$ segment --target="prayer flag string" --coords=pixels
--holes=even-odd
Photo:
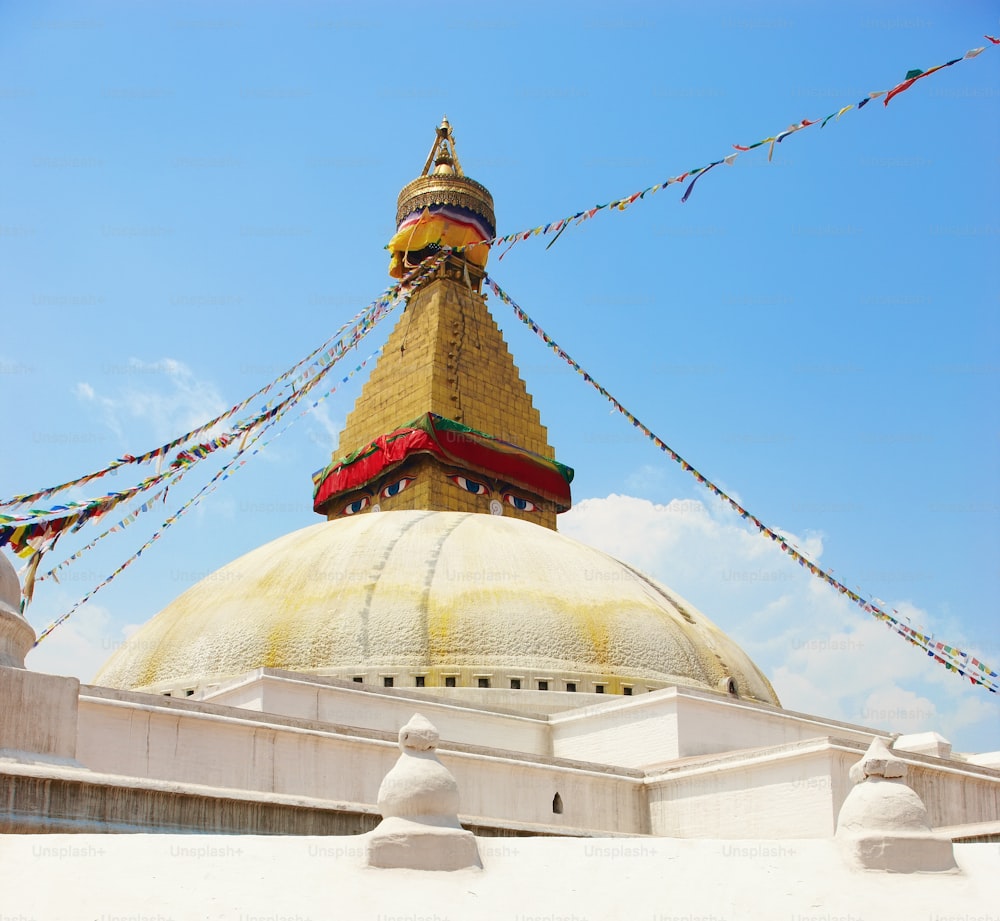
[[[416,277],[426,270],[427,266],[419,266],[406,277],[390,286],[323,343],[277,378],[215,418],[157,448],[138,455],[126,454],[100,469],[52,487],[0,501],[0,508],[16,509],[74,487],[83,485],[127,465],[147,463],[154,460],[160,465],[164,457],[174,449],[195,440],[248,407],[255,400],[279,385],[290,381],[294,390],[328,363],[342,341],[343,334],[350,329],[349,339],[353,340],[366,323],[366,317],[399,296],[400,292],[412,286]],[[0,514],[0,524],[26,521],[86,504],[82,503],[69,503],[44,510],[34,510],[26,515]],[[262,413],[273,406],[281,397],[280,393],[262,407]],[[177,458],[186,459],[182,451]],[[314,363],[316,368],[308,367]]]
[[[219,447],[227,447],[238,440],[235,436],[216,439],[220,444],[201,445],[189,452],[182,452],[172,464],[171,471],[145,480],[136,487],[86,503],[74,504],[71,512],[54,518],[0,525],[0,546],[9,543],[18,555],[28,558],[22,591],[22,612],[31,601],[36,579],[35,575],[42,555],[53,548],[63,533],[77,530],[89,521],[96,522],[116,505],[155,485],[166,477],[173,477],[171,485],[179,480],[192,464],[202,459]],[[349,350],[355,347],[402,300],[406,300],[429,279],[448,254],[440,253],[426,260],[392,288],[396,293],[390,298],[383,296],[372,302],[346,337],[324,352],[322,367],[304,384],[279,403],[249,422],[240,425],[240,448],[236,456],[241,456],[248,445],[247,438],[254,432],[250,445],[283,414],[309,394]],[[138,515],[152,508],[155,498],[147,501],[103,534],[42,577],[46,578],[77,559],[100,539],[132,523]],[[97,588],[104,586],[136,558],[137,554]]]
[[[969,49],[963,56],[925,70],[914,69],[907,72],[903,81],[888,90],[871,92],[855,103],[842,106],[836,111],[822,118],[801,120],[774,134],[748,145],[732,144],[735,152],[701,166],[676,175],[621,198],[583,210],[551,222],[483,241],[475,245],[503,245],[507,247],[498,258],[501,262],[515,245],[535,236],[554,236],[545,249],[549,249],[570,225],[577,226],[603,212],[624,211],[637,201],[642,200],[671,185],[689,181],[687,187],[680,200],[683,204],[689,199],[696,181],[716,166],[722,164],[733,165],[739,155],[766,145],[768,149],[768,162],[772,160],[776,143],[780,144],[792,134],[817,124],[823,129],[831,119],[836,122],[849,111],[862,109],[874,99],[883,98],[883,108],[894,98],[912,87],[914,83],[957,63],[975,58],[984,51],[985,47]],[[1000,45],[1000,40],[986,34],[986,39],[993,45]],[[467,247],[452,247],[453,251],[459,251]]]
[[[278,416],[272,417],[265,426],[255,432],[253,436],[197,493],[162,523],[160,528],[133,554],[114,571],[80,599],[68,610],[45,628],[37,637],[34,647],[40,643],[99,591],[110,583],[140,557],[142,553],[161,537],[163,533],[185,514],[200,503],[203,498],[215,490],[220,482],[225,480],[246,463],[242,456],[248,452],[253,456],[285,432],[292,424],[325,399],[337,389],[333,386],[271,438],[255,448],[255,443],[262,438],[266,431],[278,422]],[[377,352],[364,360],[346,376],[340,382],[345,383],[356,373],[364,368]],[[70,560],[67,560],[45,575],[52,575]],[[114,528],[104,534],[110,533]]]
[[[866,598],[851,589],[792,545],[788,539],[764,524],[664,442],[630,412],[567,353],[490,277],[486,275],[485,282],[504,303],[511,307],[518,319],[527,326],[560,358],[568,364],[621,413],[631,425],[639,430],[658,448],[715,495],[722,500],[811,574],[827,583],[909,642],[922,650],[936,662],[994,693],[1000,690],[1000,682],[996,681],[998,674],[985,663],[958,648],[934,640],[932,635],[923,633],[902,622],[895,610],[891,615],[881,606],[885,603],[872,598]]]

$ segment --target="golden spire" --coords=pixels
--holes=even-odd
[[[420,176],[427,176],[433,161],[436,168],[434,173],[439,174],[450,172],[462,178],[464,174],[455,149],[455,144],[449,121],[445,115],[441,124],[436,130],[436,137]],[[442,170],[443,165],[446,169]]]
[[[493,199],[486,187],[465,175],[458,157],[451,126],[446,116],[436,130],[435,139],[420,176],[403,187],[398,196],[396,217],[397,227],[410,215],[430,206],[452,205],[466,209],[485,219],[491,234],[495,233],[496,222]]]
[[[491,239],[495,233],[492,196],[486,188],[463,174],[449,123],[443,118],[421,174],[400,192],[396,234],[390,244],[393,276],[447,246],[454,250],[411,297],[347,420],[331,464],[314,476],[314,510],[332,519],[369,511],[415,509],[489,513],[517,518],[555,529],[557,513],[570,507],[572,471],[555,460],[546,429],[480,290]]]

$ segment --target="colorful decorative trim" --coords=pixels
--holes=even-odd
[[[430,247],[453,248],[462,248],[470,262],[480,267],[485,267],[489,253],[489,245],[486,241],[491,239],[495,231],[483,217],[468,209],[453,205],[431,205],[421,210],[411,213],[400,223],[396,233],[386,247],[391,251],[390,276],[400,278],[406,268],[406,254],[420,252]]]
[[[426,413],[417,419],[376,439],[367,445],[314,474],[314,510],[321,513],[326,505],[336,497],[361,489],[413,455],[423,453],[432,455],[444,462],[482,472],[555,503],[558,512],[571,506],[570,484],[574,473],[572,468],[433,413]]]

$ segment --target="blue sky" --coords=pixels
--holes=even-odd
[[[442,114],[451,119],[464,169],[493,191],[500,233],[534,227],[699,167],[806,118],[815,119],[983,44],[1000,30],[995,3],[596,4],[464,5],[424,16],[400,5],[24,3],[0,9],[0,295],[4,441],[0,451],[0,492],[4,497],[54,484],[156,446],[241,400],[311,351],[384,288],[397,190],[419,172]],[[996,666],[1000,491],[998,220],[1000,51],[993,48],[930,77],[884,107],[881,101],[791,136],[768,158],[761,148],[707,174],[683,205],[679,186],[565,232],[551,250],[537,237],[490,261],[492,275],[556,340],[658,435],[766,523],[792,535],[841,578]],[[899,731],[938,730],[962,750],[1000,750],[1000,702],[935,665],[777,552],[632,429],[492,298],[490,302],[562,461],[576,468],[575,507],[559,529],[638,564],[687,597],[739,641],[772,678],[786,706]],[[325,464],[363,378],[359,375],[265,449],[30,654],[29,667],[89,677],[126,635],[200,577],[267,540],[312,523],[310,473]],[[148,515],[39,588],[28,618],[40,631],[132,553],[218,467],[190,473],[163,511]],[[70,495],[74,500],[135,482],[123,472]],[[390,319],[345,362],[345,373],[385,339]],[[53,563],[77,548],[66,539]]]

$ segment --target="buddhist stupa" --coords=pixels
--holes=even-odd
[[[131,637],[108,661],[94,681],[99,685],[182,696],[206,690],[263,666],[381,686],[434,689],[434,693],[468,697],[505,691],[504,706],[530,699],[533,710],[545,709],[540,690],[557,710],[561,694],[634,694],[679,685],[770,704],[779,703],[767,679],[738,645],[684,599],[630,566],[558,533],[556,516],[570,507],[573,470],[560,462],[480,288],[496,224],[490,191],[464,174],[446,118],[437,129],[423,171],[399,193],[389,273],[405,279],[435,253],[440,257],[411,294],[378,362],[349,415],[330,464],[314,476],[313,508],[327,520],[279,538],[225,566],[185,592]]]
[[[480,291],[495,220],[489,192],[462,174],[449,124],[444,122],[422,173],[401,195],[390,266],[405,288],[405,308],[345,427],[330,463],[314,476],[313,507],[325,520],[280,538],[221,568],[168,605],[110,659],[92,685],[22,667],[34,632],[15,610],[21,590],[11,566],[0,563],[0,827],[5,836],[0,885],[10,917],[132,917],[149,904],[171,917],[321,917],[336,911],[353,918],[440,917],[713,918],[838,917],[917,918],[933,904],[970,919],[995,891],[995,842],[1000,824],[1000,752],[961,755],[937,732],[903,735],[782,708],[765,678],[738,646],[688,603],[630,566],[558,533],[557,516],[570,505],[571,470],[559,462]]]

